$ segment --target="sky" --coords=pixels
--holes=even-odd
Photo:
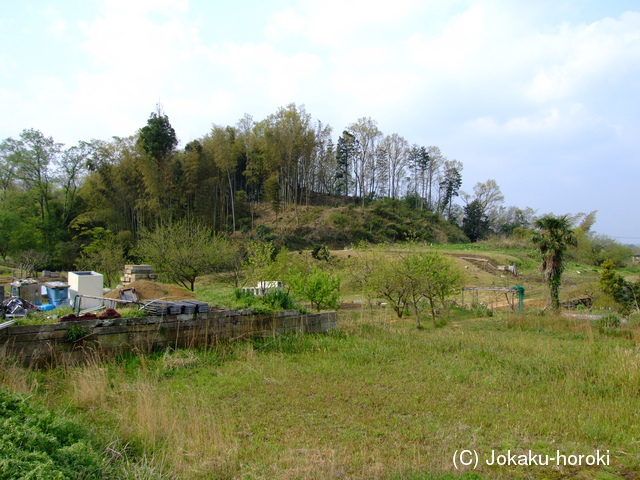
[[[183,145],[208,133],[213,125],[235,125],[246,113],[258,121],[291,103],[301,104],[314,119],[334,128],[334,142],[345,127],[363,117],[373,118],[384,135],[397,133],[413,144],[439,147],[446,158],[464,163],[462,190],[472,194],[475,183],[495,179],[505,198],[505,206],[531,207],[540,215],[598,211],[594,230],[624,243],[640,244],[640,2],[619,0],[323,0],[55,0],[0,0],[0,139],[18,136],[23,129],[34,128],[68,146],[93,139],[130,136],[143,126],[159,102]]]

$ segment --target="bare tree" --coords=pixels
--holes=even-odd
[[[388,175],[388,195],[392,198],[398,198],[400,195],[402,182],[405,176],[405,171],[407,164],[407,154],[409,146],[408,142],[401,136],[394,133],[385,137],[382,144],[387,157]]]
[[[361,197],[363,206],[367,195],[375,188],[375,180],[374,176],[376,156],[376,149],[379,141],[382,136],[382,132],[377,128],[377,122],[369,117],[363,117],[348,127],[349,131],[354,135],[358,143],[359,147],[354,159],[353,169],[356,185],[355,195]]]

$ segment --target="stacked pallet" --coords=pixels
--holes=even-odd
[[[163,315],[167,315],[172,313],[171,308],[172,305],[171,302],[157,301],[147,303],[144,307],[145,312],[150,315],[158,316]]]
[[[205,313],[209,312],[210,308],[210,306],[208,303],[196,300],[185,300],[181,303],[187,304],[191,304],[194,305],[196,309],[194,313]]]
[[[173,314],[184,314],[207,313],[210,308],[208,303],[195,300],[165,301],[158,300],[147,303],[144,308],[147,314],[155,316]]]
[[[121,283],[124,285],[140,280],[156,281],[158,275],[153,273],[153,266],[149,265],[125,265],[123,272],[123,275],[120,279]]]

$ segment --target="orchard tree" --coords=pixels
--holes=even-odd
[[[417,328],[421,328],[421,318],[424,311],[428,310],[435,324],[437,320],[437,307],[444,305],[446,298],[456,291],[462,284],[463,274],[459,267],[449,258],[437,252],[427,252],[389,256],[377,255],[373,258],[364,260],[364,281],[369,298],[381,298],[389,302],[399,318],[411,310],[415,316]]]
[[[124,246],[119,242],[114,234],[108,230],[99,227],[87,232],[93,238],[93,242],[85,246],[80,257],[76,259],[75,267],[81,270],[92,270],[103,274],[106,282],[107,287],[111,287],[113,283],[117,283],[121,272],[126,262],[124,251]]]
[[[408,285],[408,302],[414,312],[417,327],[421,328],[420,318],[422,312],[427,306],[435,325],[437,321],[437,313],[436,309],[438,305],[444,306],[447,297],[454,293],[462,286],[463,276],[462,270],[448,257],[438,252],[414,253],[402,259],[402,269]]]
[[[406,314],[409,300],[409,293],[408,284],[399,265],[399,259],[396,257],[387,257],[381,252],[375,252],[378,254],[371,258],[363,258],[363,263],[360,269],[354,269],[353,274],[358,275],[358,282],[363,283],[367,296],[371,299],[382,299],[389,303],[400,319]]]
[[[167,276],[169,280],[193,291],[196,278],[202,275],[219,272],[227,269],[233,265],[234,256],[237,252],[226,238],[215,235],[211,229],[201,224],[182,220],[164,225],[159,225],[155,231],[144,231],[137,247],[138,254],[145,262],[155,266],[157,270]]]
[[[540,268],[546,278],[550,291],[552,308],[556,312],[560,310],[559,290],[561,283],[561,279],[565,266],[565,258],[568,248],[577,246],[577,241],[575,236],[571,227],[571,223],[567,215],[557,217],[551,214],[547,214],[535,221],[534,226],[537,230],[532,237],[532,241],[537,247],[542,257],[542,263]]]
[[[318,311],[322,308],[337,308],[341,278],[337,275],[333,275],[314,266],[309,274],[296,273],[289,277],[289,285],[295,295],[309,301],[312,307]]]

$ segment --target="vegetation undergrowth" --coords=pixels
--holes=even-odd
[[[109,455],[107,449],[98,447],[97,442],[81,424],[78,419],[72,419],[65,415],[56,414],[35,403],[29,398],[1,387],[0,392],[0,468],[0,479],[81,479],[126,478],[115,457]]]

